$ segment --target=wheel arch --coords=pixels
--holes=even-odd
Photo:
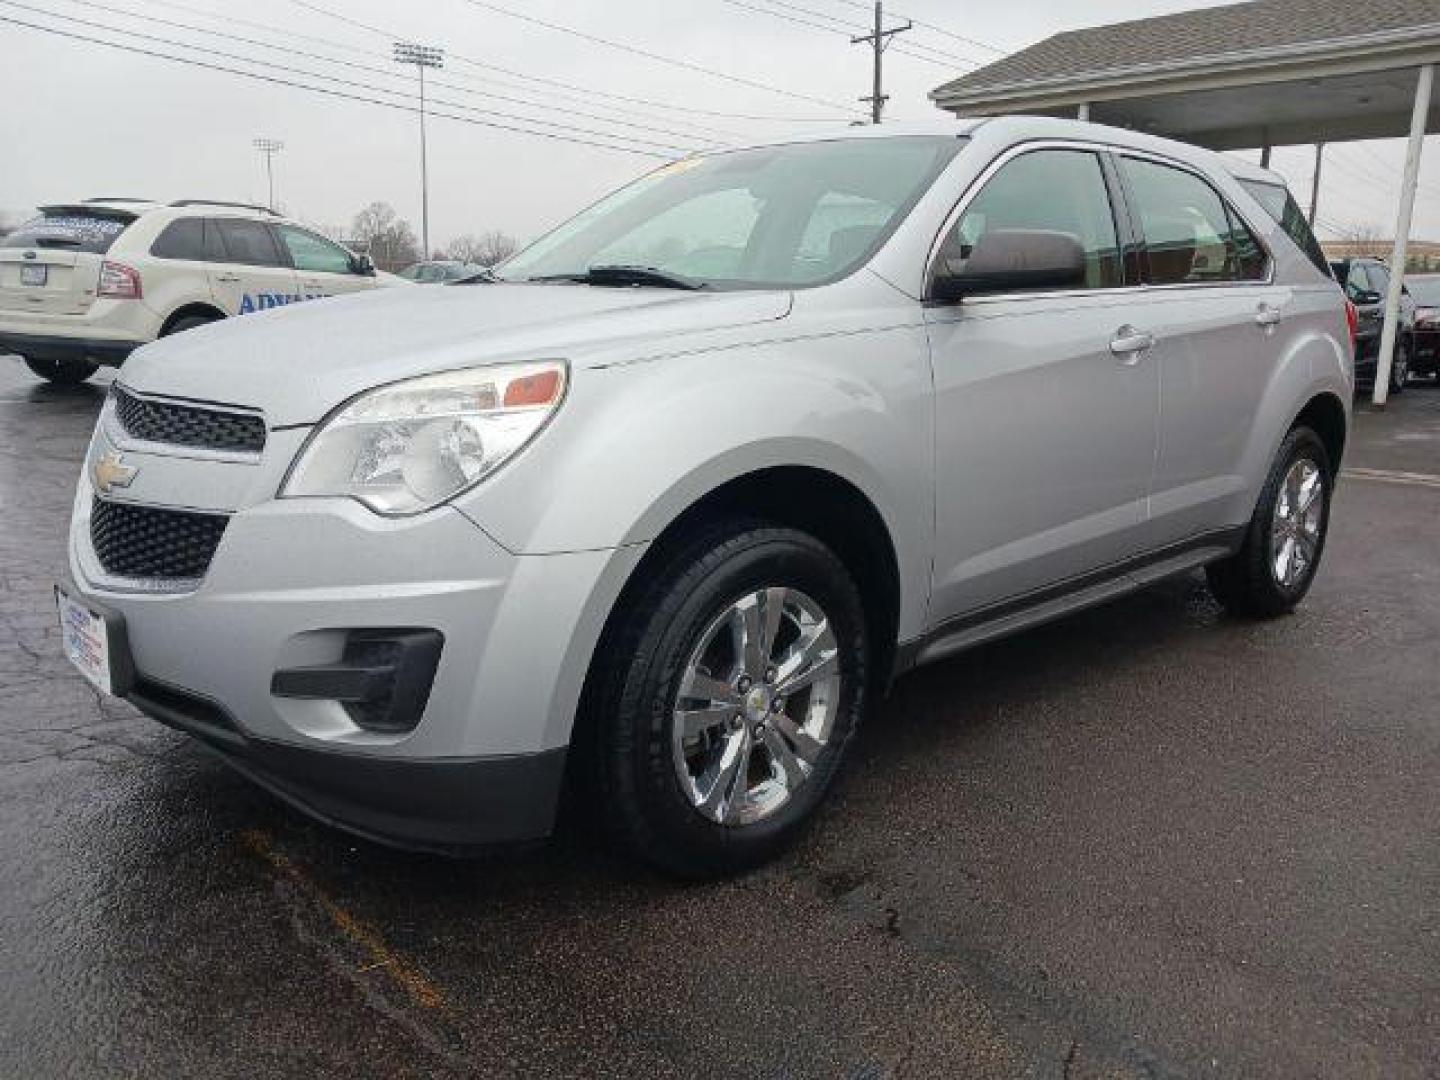
[[[1297,414],[1290,427],[1307,426],[1314,430],[1324,444],[1329,457],[1333,476],[1339,471],[1348,436],[1348,421],[1344,404],[1336,395],[1327,391],[1323,391],[1314,395]]]
[[[174,325],[182,319],[194,316],[215,320],[227,318],[226,313],[211,303],[201,302],[191,302],[182,305],[168,315],[162,324],[158,336],[162,337],[172,332]]]

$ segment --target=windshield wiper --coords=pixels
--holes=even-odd
[[[592,266],[582,272],[546,275],[524,279],[529,282],[570,281],[583,284],[605,286],[647,286],[687,290],[698,290],[708,287],[705,283],[651,267],[623,264],[601,264]]]
[[[487,268],[470,275],[456,279],[446,283],[450,285],[465,285],[481,283],[493,283],[501,280],[491,270]]]

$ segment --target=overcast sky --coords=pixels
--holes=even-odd
[[[432,74],[430,96],[442,111],[645,151],[654,156],[584,145],[435,117],[429,128],[432,247],[460,233],[496,228],[529,239],[603,193],[686,148],[809,127],[813,118],[841,118],[869,88],[869,54],[837,33],[753,11],[761,6],[820,23],[808,10],[857,27],[870,17],[855,0],[250,0],[243,5],[212,0],[0,0],[0,212],[20,213],[40,203],[98,195],[265,199],[265,175],[255,136],[284,140],[276,165],[277,200],[289,213],[318,224],[345,226],[369,200],[388,200],[419,229],[418,130],[414,113],[175,63],[17,26],[12,18],[80,35],[404,105],[415,76],[389,59],[393,34],[447,49],[446,70]],[[1063,30],[1203,6],[1194,0],[1032,0],[1004,5],[950,0],[894,0],[897,11],[977,42],[1013,50]],[[1390,235],[1404,144],[1394,140],[1341,146],[1329,151],[1321,201],[1322,236],[1366,226]],[[887,55],[888,118],[936,116],[926,91],[1000,53],[918,26]],[[1440,240],[1440,145],[1427,146],[1414,235]],[[502,13],[502,8],[731,76],[736,82],[604,45]],[[1273,160],[1302,202],[1308,201],[1312,151],[1286,147]],[[261,42],[333,59],[349,66],[265,48]],[[374,29],[328,17],[317,6]],[[127,36],[121,29],[179,44]]]

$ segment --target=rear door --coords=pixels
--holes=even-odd
[[[40,215],[0,241],[0,311],[48,316],[78,315],[86,312],[95,299],[102,261],[114,242],[135,219],[134,214],[79,205],[46,207]]]
[[[1183,543],[1236,523],[1224,520],[1246,483],[1240,467],[1264,392],[1290,340],[1299,332],[1288,287],[1271,283],[1271,258],[1238,212],[1202,174],[1178,163],[1123,153],[1116,158],[1143,247],[1147,288],[1136,306],[1137,324],[1155,337],[1154,357],[1160,382],[1160,429],[1150,507],[1152,549]]]
[[[285,252],[296,273],[301,296],[308,300],[357,291],[374,287],[375,276],[358,273],[353,257],[346,249],[315,233],[289,224],[279,224],[274,227]]]
[[[297,278],[269,225],[252,219],[219,217],[207,220],[206,236],[209,274],[214,300],[230,317],[283,306],[299,299]]]

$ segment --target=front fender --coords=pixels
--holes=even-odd
[[[650,542],[690,506],[723,484],[760,470],[784,466],[810,467],[843,478],[868,497],[890,530],[901,578],[901,633],[918,633],[928,592],[933,521],[933,412],[927,346],[919,324],[774,341],[575,371],[569,397],[549,429],[515,461],[459,504],[462,510],[509,550],[528,555],[613,548]]]

